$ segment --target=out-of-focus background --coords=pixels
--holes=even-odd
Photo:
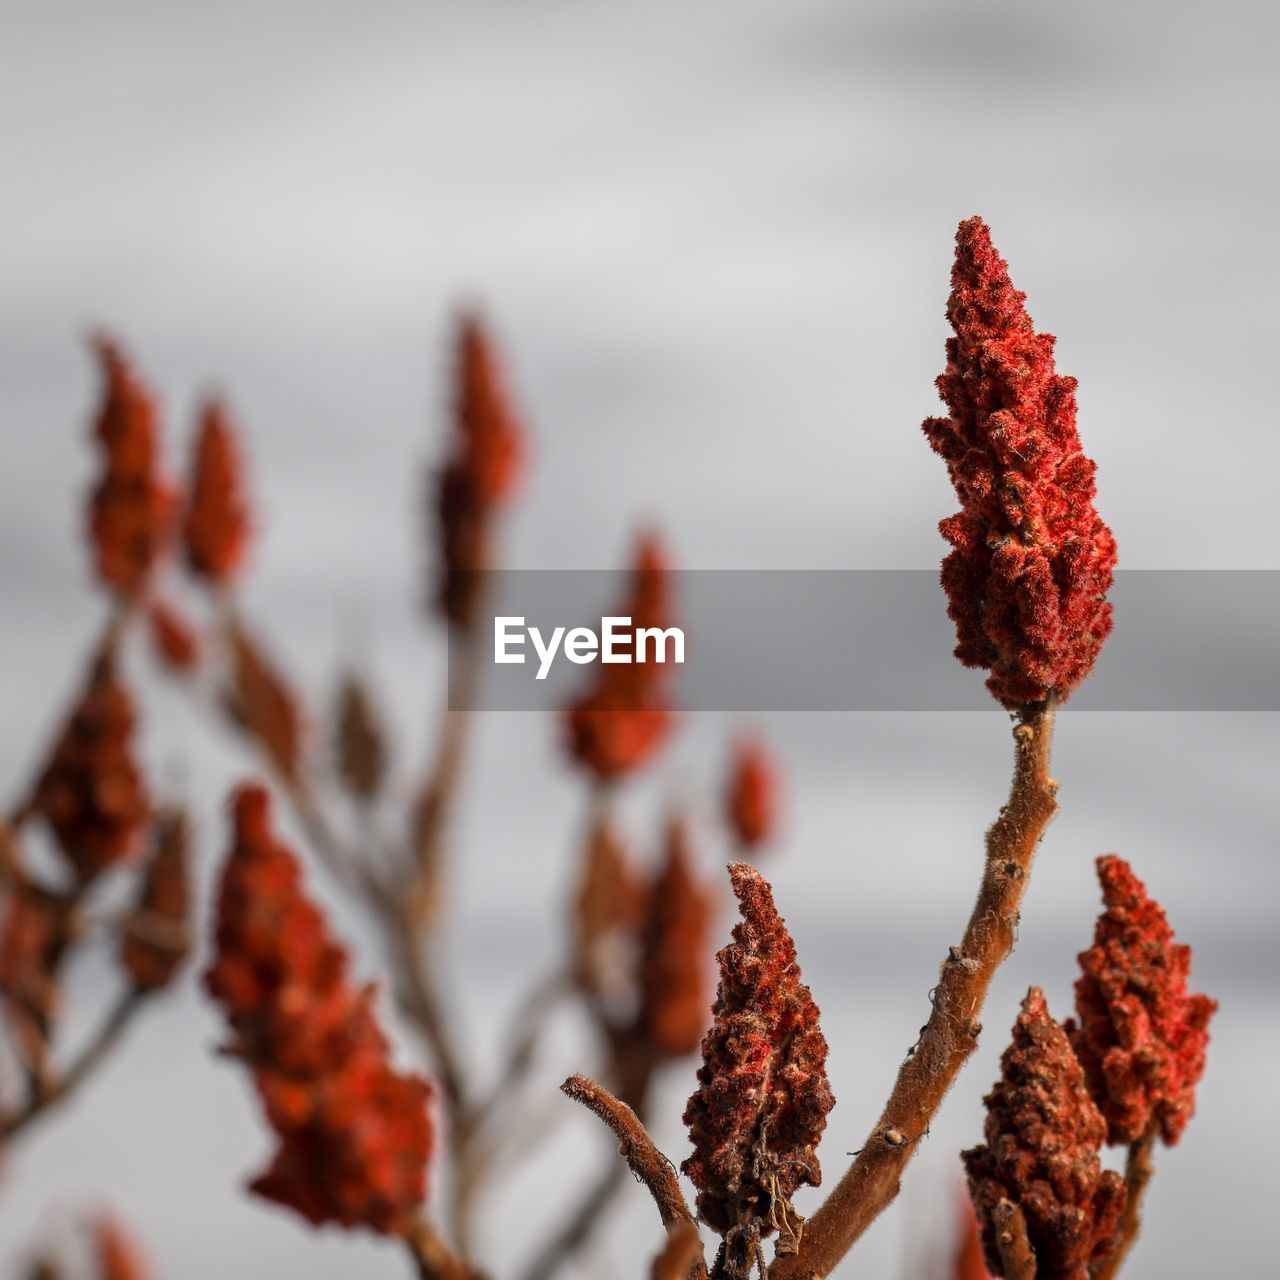
[[[441,640],[420,609],[428,561],[420,495],[444,428],[447,317],[458,300],[481,300],[497,326],[537,441],[528,485],[508,530],[511,562],[526,567],[609,567],[622,557],[639,519],[658,521],[685,567],[928,567],[942,554],[935,526],[954,499],[916,424],[935,409],[952,235],[961,216],[986,216],[1039,325],[1059,335],[1059,367],[1079,377],[1082,436],[1100,467],[1100,501],[1128,568],[1274,568],[1275,344],[1275,15],[1259,4],[675,3],[78,3],[2,5],[0,312],[0,778],[13,796],[48,739],[100,619],[79,534],[95,379],[80,336],[91,322],[111,325],[162,392],[171,439],[184,456],[197,394],[224,387],[248,434],[262,527],[248,603],[320,698],[344,659],[372,663],[407,753],[420,755],[441,687]],[[1276,1253],[1277,1017],[1275,715],[1065,713],[1055,758],[1064,803],[1040,856],[1017,950],[993,989],[983,1044],[912,1168],[904,1194],[838,1274],[917,1279],[952,1228],[959,1148],[978,1139],[984,1093],[1022,990],[1037,981],[1061,1016],[1097,904],[1090,859],[1108,849],[1130,857],[1195,948],[1195,984],[1222,999],[1198,1116],[1177,1151],[1163,1151],[1131,1277],[1260,1276]],[[831,1179],[861,1142],[924,1015],[938,960],[960,931],[988,823],[1007,788],[1008,727],[992,713],[770,715],[763,724],[789,769],[788,838],[769,868],[825,1019],[838,1104],[823,1147]],[[0,1273],[84,1206],[110,1203],[136,1227],[167,1277],[405,1275],[404,1257],[370,1238],[312,1232],[239,1189],[269,1148],[242,1072],[213,1059],[220,1023],[189,976],[77,1101],[13,1152],[0,1180]],[[553,963],[583,803],[546,717],[486,714],[455,853],[454,995],[483,1067],[531,972]],[[566,1114],[544,1162],[507,1180],[487,1222],[498,1273],[537,1239],[612,1149],[586,1115]],[[206,877],[222,844],[221,796],[244,760],[160,684],[147,687],[150,760],[164,786],[196,804]],[[718,783],[729,724],[708,714],[689,722],[662,769],[627,802],[629,829],[651,847],[669,799],[700,808],[708,875],[723,859],[705,789]],[[651,1205],[631,1187],[581,1275],[626,1278],[655,1239]],[[547,1108],[571,1110],[552,1087],[569,1069],[591,1067],[581,1029],[558,1026],[542,1068]],[[693,1064],[665,1077],[657,1136],[677,1161]],[[1228,618],[1204,617],[1188,599],[1185,626],[1203,632],[1206,666]],[[106,976],[88,971],[73,998],[88,1007]]]

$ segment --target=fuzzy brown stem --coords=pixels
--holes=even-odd
[[[657,1148],[636,1111],[597,1083],[583,1076],[572,1076],[560,1087],[566,1095],[585,1106],[607,1125],[618,1139],[619,1153],[636,1178],[648,1189],[658,1209],[663,1226],[670,1230],[687,1227],[696,1231],[696,1223],[682,1193],[672,1164]],[[624,1165],[615,1163],[594,1187],[566,1229],[541,1255],[539,1264],[529,1273],[528,1280],[536,1280],[552,1274],[553,1268],[589,1234],[602,1209],[625,1181]],[[707,1270],[699,1252],[694,1256],[688,1269],[691,1280],[705,1280]]]
[[[696,1227],[690,1223],[680,1223],[669,1228],[667,1238],[663,1248],[654,1260],[650,1280],[687,1280],[701,1253],[701,1241]]]
[[[406,1238],[420,1280],[480,1280],[479,1276],[458,1259],[443,1241],[430,1223],[420,1218]]]
[[[929,1018],[916,1045],[901,1066],[892,1093],[877,1124],[847,1172],[805,1227],[797,1253],[776,1260],[770,1270],[770,1280],[823,1280],[898,1193],[901,1176],[958,1073],[975,1048],[981,1028],[979,1017],[994,974],[1013,947],[1020,908],[1037,844],[1056,810],[1057,785],[1048,773],[1054,709],[1050,706],[1026,713],[1014,727],[1015,763],[1009,799],[987,833],[985,866],[979,892],[960,945],[951,948],[942,965]]]
[[[60,1077],[44,1087],[18,1111],[0,1119],[0,1144],[8,1142],[33,1122],[70,1097],[107,1058],[121,1039],[144,1000],[143,993],[130,989],[117,1002],[95,1035]]]
[[[1117,1276],[1138,1238],[1141,1227],[1141,1208],[1146,1189],[1154,1173],[1153,1151],[1157,1135],[1155,1125],[1129,1146],[1126,1160],[1125,1179],[1127,1194],[1125,1208],[1118,1227],[1118,1245],[1110,1256],[1091,1270],[1091,1280],[1111,1280]]]
[[[1007,1200],[1003,1200],[995,1207],[994,1222],[996,1229],[996,1243],[1000,1255],[1004,1280],[1036,1280],[1037,1261],[1028,1237],[1026,1222],[1020,1207]]]

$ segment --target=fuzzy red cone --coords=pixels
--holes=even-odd
[[[245,489],[244,466],[235,428],[223,403],[211,398],[201,410],[192,463],[189,497],[183,531],[186,564],[196,576],[224,587],[232,584],[243,566],[250,545],[252,521]]]
[[[1176,943],[1161,906],[1153,900],[1124,859],[1107,855],[1096,862],[1106,908],[1097,921],[1093,946],[1079,956],[1082,973],[1076,984],[1077,1021],[1067,1023],[1073,1045],[1107,1125],[1110,1143],[1133,1143],[1154,1124],[1165,1144],[1176,1144],[1195,1109],[1195,1089],[1204,1071],[1210,1020],[1218,1004],[1206,995],[1187,992],[1192,950]]]
[[[726,816],[737,843],[744,850],[755,850],[771,841],[776,834],[778,802],[778,773],[776,763],[763,741],[757,738],[743,739],[735,746],[732,766],[725,797]]]
[[[988,689],[1007,708],[1017,710],[1065,699],[1089,672],[1113,623],[1107,597],[1116,560],[1115,540],[1094,509],[1095,465],[1082,451],[1076,425],[1075,379],[1055,373],[1053,336],[1037,333],[981,218],[961,222],[947,314],[956,335],[947,341],[947,367],[936,383],[950,416],[925,420],[923,429],[933,448],[944,458],[962,510],[941,522],[940,529],[953,549],[943,562],[942,579],[958,638],[956,655],[965,665],[989,669]]]

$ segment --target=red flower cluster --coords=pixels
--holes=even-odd
[[[224,405],[216,399],[207,401],[202,410],[194,452],[188,504],[183,530],[186,562],[193,573],[213,583],[230,586],[242,566],[248,549],[252,526],[245,490],[242,460],[234,426]]]
[[[1106,908],[1097,921],[1093,946],[1079,956],[1082,973],[1076,984],[1077,1023],[1068,1023],[1073,1045],[1108,1126],[1110,1143],[1131,1143],[1155,1124],[1166,1144],[1176,1144],[1195,1109],[1195,1088],[1205,1069],[1209,1022],[1217,1006],[1209,996],[1187,994],[1191,948],[1176,944],[1162,908],[1154,901],[1124,859],[1107,855],[1096,862]]]
[[[443,566],[437,597],[445,618],[464,627],[471,623],[476,606],[478,574],[491,567],[492,516],[511,496],[519,478],[524,448],[524,430],[508,399],[494,345],[476,317],[464,314],[458,327],[453,450],[440,475],[435,499]]]
[[[731,1243],[736,1237],[748,1258],[755,1242],[778,1227],[793,1234],[796,1221],[790,1198],[800,1186],[821,1184],[817,1146],[834,1102],[825,1071],[827,1045],[818,1024],[819,1012],[807,987],[801,982],[795,948],[765,880],[748,864],[734,863],[729,870],[742,915],[731,943],[719,952],[720,982],[712,1026],[703,1042],[699,1084],[684,1113],[694,1152],[681,1166],[698,1190],[698,1216]]]
[[[571,756],[600,779],[611,780],[642,767],[662,745],[675,719],[668,703],[669,669],[664,663],[636,663],[600,664],[596,686],[570,707],[565,715]],[[629,600],[618,607],[618,616],[631,616],[633,628],[668,628],[671,614],[667,580],[668,564],[662,548],[652,534],[641,537],[635,557]]]
[[[152,857],[143,877],[138,899],[126,927],[122,942],[121,961],[136,990],[148,992],[167,987],[190,954],[189,918],[191,907],[191,890],[189,872],[189,832],[186,817],[179,809],[161,815],[155,826]]]
[[[49,822],[62,852],[83,886],[105,870],[130,859],[136,852],[149,815],[149,802],[143,779],[132,755],[135,715],[132,700],[108,661],[98,663],[37,784],[31,807]]]
[[[333,1222],[349,1227],[362,1225],[385,1234],[407,1234],[426,1192],[426,1168],[435,1140],[428,1112],[431,1090],[424,1080],[391,1069],[388,1046],[373,1012],[373,989],[356,990],[349,979],[347,953],[332,939],[322,915],[303,892],[297,858],[271,831],[268,794],[257,786],[244,786],[234,796],[234,844],[222,876],[217,906],[215,960],[206,978],[209,991],[223,1006],[236,1037],[234,1051],[251,1069],[269,1121],[281,1142],[272,1166],[251,1185],[255,1193],[292,1208],[314,1224]]]
[[[696,1050],[707,1027],[711,1001],[710,976],[706,962],[714,902],[695,874],[687,827],[676,819],[669,828],[665,861],[648,893],[640,933],[640,1000],[637,1029],[648,1045],[660,1056],[679,1057]]]
[[[187,618],[168,602],[154,599],[148,607],[146,616],[152,649],[162,665],[177,674],[189,673],[199,665],[201,654],[201,637]]]
[[[954,548],[943,562],[942,579],[958,638],[956,655],[965,665],[989,669],[988,688],[1004,706],[1016,709],[1064,699],[1089,672],[1113,623],[1106,597],[1116,559],[1115,539],[1094,510],[1095,464],[1082,453],[1076,426],[1075,380],[1055,373],[1052,335],[1037,333],[981,218],[972,218],[960,224],[947,314],[956,335],[947,341],[947,367],[936,383],[950,416],[925,420],[924,431],[935,451],[945,458],[962,510],[940,523],[941,533]]]
[[[174,534],[178,493],[160,471],[158,417],[154,401],[116,344],[104,335],[92,340],[106,381],[93,432],[102,450],[103,472],[89,499],[89,531],[98,577],[105,586],[128,599],[140,594]]]
[[[1099,1155],[1107,1126],[1091,1097],[1085,1077],[1064,1029],[1050,1016],[1041,990],[1031,988],[1013,1028],[1013,1041],[1002,1057],[1002,1078],[987,1097],[986,1144],[963,1152],[971,1194],[980,1223],[987,1265],[995,1276],[1003,1275],[994,1216],[1002,1200],[1020,1207],[1037,1261],[1037,1276],[1049,1280],[1089,1280],[1090,1265],[1105,1260],[1116,1246],[1117,1227],[1126,1199],[1125,1184],[1116,1172],[1102,1170]]]
[[[771,840],[776,833],[778,800],[778,776],[776,764],[764,743],[758,738],[741,740],[736,746],[725,798],[726,816],[737,843],[745,850],[754,850]]]

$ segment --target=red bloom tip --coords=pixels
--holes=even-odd
[[[737,842],[744,850],[754,850],[769,842],[776,835],[778,799],[778,772],[773,756],[761,739],[746,739],[736,745],[725,798],[726,818]]]
[[[148,1280],[152,1273],[139,1246],[118,1220],[110,1216],[102,1216],[95,1221],[92,1228],[92,1239],[99,1280]]]
[[[979,1220],[987,1265],[995,1276],[1003,1276],[994,1213],[1003,1199],[1021,1208],[1038,1265],[1037,1274],[1048,1280],[1088,1280],[1091,1264],[1105,1260],[1115,1248],[1117,1227],[1126,1197],[1124,1181],[1114,1171],[1102,1171],[1099,1155],[1107,1125],[1091,1099],[1083,1072],[1064,1029],[1050,1016],[1041,990],[1031,988],[1014,1025],[1012,1043],[1001,1058],[1002,1076],[986,1099],[985,1144],[963,1152],[972,1200]]]
[[[680,1057],[697,1049],[710,1017],[711,991],[708,957],[714,900],[696,876],[687,826],[677,819],[669,826],[665,861],[649,890],[640,931],[640,1002],[637,1026],[644,1039],[660,1056]]]
[[[189,825],[182,810],[173,810],[162,815],[156,824],[153,839],[154,851],[143,878],[136,905],[127,923],[122,944],[121,961],[135,988],[140,991],[156,991],[168,986],[191,952],[189,921],[191,907],[191,890],[189,878]]]
[[[923,429],[932,446],[945,460],[962,509],[939,526],[953,548],[943,562],[942,579],[958,638],[956,655],[965,665],[989,669],[988,688],[1006,707],[1017,709],[1065,699],[1089,672],[1113,622],[1107,596],[1116,560],[1115,539],[1094,508],[1095,464],[1083,454],[1076,426],[1075,380],[1055,373],[1052,335],[1037,333],[981,218],[972,218],[960,224],[947,314],[956,335],[947,341],[947,367],[936,383],[950,416],[925,420]]]
[[[671,669],[663,663],[601,664],[595,686],[569,707],[565,715],[570,756],[599,779],[610,780],[642,768],[663,745],[675,720],[667,695]],[[637,541],[628,600],[618,607],[617,615],[631,617],[633,627],[665,629],[671,625],[672,610],[669,595],[669,562],[659,540],[648,532]]]
[[[730,865],[730,875],[742,916],[729,945],[719,952],[720,982],[712,1026],[703,1041],[699,1085],[684,1111],[694,1151],[682,1167],[698,1190],[699,1217],[726,1238],[726,1249],[749,1264],[757,1241],[777,1229],[794,1234],[798,1221],[790,1200],[800,1185],[819,1185],[822,1176],[816,1148],[834,1102],[825,1071],[827,1046],[818,1023],[819,1011],[800,975],[794,944],[776,909],[768,883],[749,864]]]
[[[1133,1143],[1154,1123],[1167,1145],[1176,1144],[1195,1109],[1195,1088],[1204,1072],[1209,1022],[1218,1004],[1203,994],[1190,995],[1187,988],[1191,959],[1191,947],[1176,944],[1162,908],[1150,896],[1127,862],[1113,855],[1096,862],[1106,908],[1097,921],[1093,946],[1079,956],[1082,973],[1076,984],[1077,1023],[1069,1024],[1073,1045],[1107,1125],[1110,1143]]]
[[[426,1190],[426,1167],[434,1145],[429,1086],[418,1077],[394,1071],[372,1005],[372,990],[352,987],[346,952],[331,938],[324,917],[303,892],[297,858],[272,832],[267,793],[258,786],[243,786],[233,798],[234,843],[223,873],[217,906],[214,962],[206,978],[209,991],[222,1005],[236,1036],[235,1051],[251,1068],[268,1120],[281,1142],[272,1166],[251,1185],[256,1193],[295,1210],[312,1223],[335,1222],[347,1227],[364,1226],[388,1235],[409,1232]]]
[[[511,498],[518,481],[524,452],[525,431],[510,402],[502,376],[500,362],[491,339],[475,315],[463,315],[458,326],[454,404],[453,439],[448,460],[438,477],[435,501],[443,564],[437,595],[444,617],[462,626],[469,625],[475,612],[479,573],[491,567],[492,516]]]
[[[101,454],[102,472],[90,495],[88,513],[89,536],[99,581],[123,598],[140,596],[154,569],[169,548],[174,533],[178,499],[176,489],[163,474],[160,466],[158,413],[153,398],[113,339],[97,334],[91,341],[101,366],[104,387],[93,430]]]
[[[201,410],[193,457],[188,505],[183,530],[186,561],[193,574],[216,584],[231,585],[244,563],[253,527],[245,491],[243,462],[235,428],[222,401],[210,398]]]
[[[99,664],[58,740],[36,788],[32,807],[49,822],[61,851],[83,885],[105,870],[130,860],[137,852],[150,812],[144,781],[132,754],[135,716],[132,698],[109,664]]]
[[[201,656],[201,636],[194,626],[175,606],[164,600],[154,600],[148,605],[146,617],[152,649],[156,657],[163,666],[175,674],[186,674],[198,668]]]

